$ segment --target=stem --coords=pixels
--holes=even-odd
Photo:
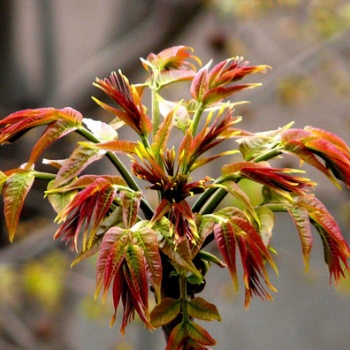
[[[200,118],[205,108],[205,105],[201,102],[199,102],[193,118],[192,129],[192,135],[194,136],[196,133]]]
[[[212,197],[207,203],[204,209],[201,213],[202,215],[207,214],[213,213],[217,207],[228,193],[225,189],[221,188],[217,189],[214,195]]]
[[[250,161],[253,162],[257,163],[262,161],[266,161],[270,159],[274,158],[281,154],[282,154],[282,148],[278,147],[277,147],[257,156]]]
[[[180,299],[182,315],[182,321],[188,321],[189,319],[189,317],[187,309],[187,297],[188,299],[187,290],[187,279],[185,274],[181,274],[179,277],[180,298]]]
[[[153,136],[155,136],[158,130],[160,123],[160,116],[159,105],[158,94],[159,90],[157,87],[153,86],[151,88],[151,104],[152,112],[153,132]]]
[[[32,173],[35,177],[35,178],[49,181],[54,180],[56,177],[56,175],[51,173],[41,172],[35,171]]]

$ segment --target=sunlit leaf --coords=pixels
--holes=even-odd
[[[75,122],[63,120],[57,120],[59,121],[52,122],[47,128],[43,134],[34,146],[31,153],[29,160],[28,160],[26,168],[29,169],[36,161],[45,149],[55,141],[59,139],[77,129],[77,123]]]
[[[148,70],[149,68],[153,69],[157,71],[172,70],[196,70],[195,66],[188,60],[191,59],[195,61],[200,64],[200,60],[197,56],[190,54],[193,52],[193,48],[186,46],[178,45],[180,46],[174,46],[163,50],[157,54],[151,53],[146,58],[141,60],[145,69]]]
[[[0,127],[3,126],[0,130],[0,144],[14,141],[23,135],[27,131],[35,127],[49,124],[56,121],[64,121],[71,125],[73,124],[77,126],[81,125],[82,117],[81,113],[71,108],[67,107],[62,109],[49,108],[29,109],[16,112],[1,120],[0,121]]]
[[[85,147],[99,150],[103,151],[107,151],[119,153],[130,154],[134,154],[137,143],[129,141],[119,140],[111,140],[113,141],[108,141],[101,143],[97,143],[79,142],[80,145]]]
[[[150,318],[152,326],[156,328],[160,327],[169,323],[176,318],[176,316],[180,313],[181,309],[181,307],[180,300],[169,298],[163,298],[159,304],[155,306],[151,313],[150,314]]]
[[[100,140],[104,142],[110,141],[114,140],[118,138],[118,134],[116,130],[111,126],[110,125],[98,120],[90,119],[92,118],[83,118],[83,122],[93,134],[95,136]]]
[[[173,124],[174,115],[176,107],[164,118],[164,119],[162,123],[160,125],[154,137],[153,142],[151,146],[154,154],[157,158],[162,151],[163,153],[166,148],[167,143]]]
[[[32,172],[18,169],[17,171],[13,173],[7,178],[3,188],[4,212],[5,219],[9,237],[9,240],[12,242],[16,232],[21,211],[23,207],[24,201],[27,195],[33,184],[35,178]]]

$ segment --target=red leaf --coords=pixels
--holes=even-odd
[[[6,181],[3,188],[4,209],[4,213],[9,236],[9,240],[12,242],[16,232],[21,211],[23,207],[24,201],[29,191],[33,184],[35,178],[32,172],[18,169],[7,177]]]
[[[103,178],[99,178],[77,194],[74,198],[63,211],[59,213],[56,219],[58,222],[65,221],[57,231],[53,237],[56,238],[63,236],[67,242],[73,239],[73,246],[77,249],[80,230],[83,230],[83,238],[82,249],[85,250],[90,248],[96,233],[98,225],[100,224],[109,210],[114,199],[116,191],[110,183]]]
[[[57,121],[65,121],[77,126],[81,125],[82,119],[82,115],[76,110],[67,107],[63,109],[48,108],[30,109],[19,111],[12,114],[0,121],[0,126],[5,125],[0,131],[0,143],[2,144],[8,142],[14,141],[25,132],[35,127],[48,124]]]
[[[296,205],[288,210],[296,225],[299,235],[301,242],[304,261],[305,267],[307,271],[309,267],[309,259],[313,244],[313,238],[311,229],[310,225],[309,214],[308,210],[306,208],[299,205]]]
[[[300,196],[298,200],[297,204],[307,209],[312,223],[318,231],[321,237],[324,249],[325,259],[329,269],[330,275],[330,282],[333,277],[336,283],[343,275],[344,278],[344,270],[345,268],[349,270],[347,260],[350,256],[350,249],[342,235],[339,227],[335,220],[328,211],[326,207],[316,198],[312,196]],[[343,269],[342,263],[345,267]]]
[[[107,231],[103,238],[99,255],[97,262],[96,275],[96,286],[95,297],[96,299],[103,286],[103,298],[107,297],[106,296],[111,282],[118,272],[121,266],[124,259],[127,242],[126,237],[127,233],[128,232],[119,227],[113,227]]]
[[[230,222],[226,220],[219,223],[214,226],[214,235],[216,242],[230,273],[236,290],[238,289],[237,269],[236,264],[236,241],[234,229]]]
[[[109,78],[106,78],[102,80],[97,78],[94,85],[103,91],[118,104],[121,110],[115,109],[95,99],[94,99],[99,105],[115,114],[140,135],[146,136],[152,129],[152,124],[151,122],[144,112],[144,109],[141,103],[141,97],[138,93],[135,87],[130,85],[126,77],[119,72],[112,72]]]

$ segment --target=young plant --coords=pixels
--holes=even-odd
[[[144,84],[133,84],[119,71],[104,79],[96,79],[95,86],[100,89],[112,100],[112,105],[94,98],[97,104],[111,114],[110,124],[86,118],[72,108],[44,108],[23,110],[12,114],[0,121],[0,144],[14,142],[30,129],[45,125],[46,129],[35,144],[27,162],[17,168],[0,173],[5,216],[10,242],[14,239],[23,203],[35,180],[40,179],[49,182],[44,195],[57,213],[58,230],[53,236],[66,242],[78,254],[72,264],[98,253],[96,272],[96,299],[101,293],[104,300],[111,288],[114,305],[113,325],[119,304],[123,308],[120,331],[124,334],[127,326],[136,313],[148,329],[162,327],[166,338],[166,350],[206,349],[217,342],[196,320],[220,321],[221,317],[215,305],[197,295],[204,289],[206,273],[211,266],[227,267],[234,285],[238,288],[237,256],[242,266],[246,308],[254,295],[271,300],[270,292],[276,290],[270,282],[266,265],[278,272],[271,254],[270,242],[276,212],[288,212],[293,219],[300,238],[303,258],[307,269],[313,242],[311,226],[316,228],[321,238],[331,280],[337,281],[345,276],[350,250],[336,222],[327,209],[312,193],[316,183],[303,176],[300,169],[273,167],[272,160],[288,155],[294,156],[316,168],[338,187],[340,181],[350,188],[350,150],[344,141],[330,132],[308,126],[303,129],[292,129],[292,123],[276,130],[253,133],[236,127],[242,119],[234,114],[235,103],[226,100],[235,93],[260,85],[240,82],[247,75],[266,72],[269,67],[264,65],[252,66],[238,57],[225,60],[215,65],[210,62],[197,71],[201,63],[189,46],[175,46],[141,60],[148,75]],[[50,144],[75,131],[84,138],[65,160],[43,160],[51,171],[43,172],[34,168]],[[162,94],[169,84],[182,83],[184,87],[190,85],[188,99],[169,101]],[[116,169],[116,173],[103,175],[87,174],[86,167],[106,156]],[[200,168],[223,157],[228,160],[217,179]],[[255,186],[256,196],[253,201],[239,183],[247,179]],[[137,137],[136,141],[121,139],[122,127],[131,128]],[[150,89],[151,107],[149,113],[143,103],[143,91]],[[233,197],[240,206],[221,205],[225,196]],[[154,294],[156,305],[151,311],[149,305],[149,290]],[[204,249],[210,244],[217,244],[217,256]],[[121,162],[121,154],[128,155],[127,161]],[[170,139],[177,139],[178,143],[172,144]],[[151,190],[158,192],[154,198]]]

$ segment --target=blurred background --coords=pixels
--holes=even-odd
[[[52,106],[58,108],[70,106],[83,112],[85,117],[104,118],[92,102],[91,95],[99,96],[92,84],[96,77],[102,78],[120,68],[132,83],[141,82],[145,76],[139,58],[173,45],[191,46],[204,63],[213,58],[215,62],[233,56],[242,56],[253,64],[266,64],[274,68],[266,75],[254,77],[254,81],[262,82],[263,86],[236,96],[251,101],[236,112],[243,116],[242,128],[253,131],[275,129],[295,120],[295,127],[316,126],[334,132],[350,143],[350,2],[344,0],[65,0],[0,0],[0,119],[19,109]],[[1,218],[0,248],[0,349],[135,350],[159,350],[164,348],[163,334],[158,330],[150,334],[137,319],[127,330],[125,339],[119,334],[118,318],[114,328],[109,328],[109,321],[114,309],[110,299],[103,305],[93,300],[95,259],[69,267],[74,257],[60,242],[53,242],[52,236],[56,229],[52,222],[54,214],[41,196],[44,184],[38,183],[29,196],[24,208],[16,244],[9,245],[4,223]],[[349,348],[350,282],[342,283],[337,289],[328,285],[328,272],[323,260],[322,249],[317,236],[308,274],[304,272],[300,244],[296,230],[287,215],[278,215],[273,240],[280,276],[271,280],[278,290],[272,303],[254,299],[248,312],[243,309],[244,290],[235,293],[227,272],[214,266],[209,272],[204,297],[217,305],[223,321],[204,324],[212,336],[218,340],[217,350],[248,350],[256,348],[274,350],[325,350],[334,349],[345,350]],[[319,174],[315,176],[319,184],[316,193],[338,220],[346,238],[350,243],[350,205],[348,193],[339,191]],[[16,167],[27,159],[32,141],[38,135],[32,132],[9,148],[5,146],[0,151],[1,170]],[[57,145],[46,158],[61,158],[74,145]]]

